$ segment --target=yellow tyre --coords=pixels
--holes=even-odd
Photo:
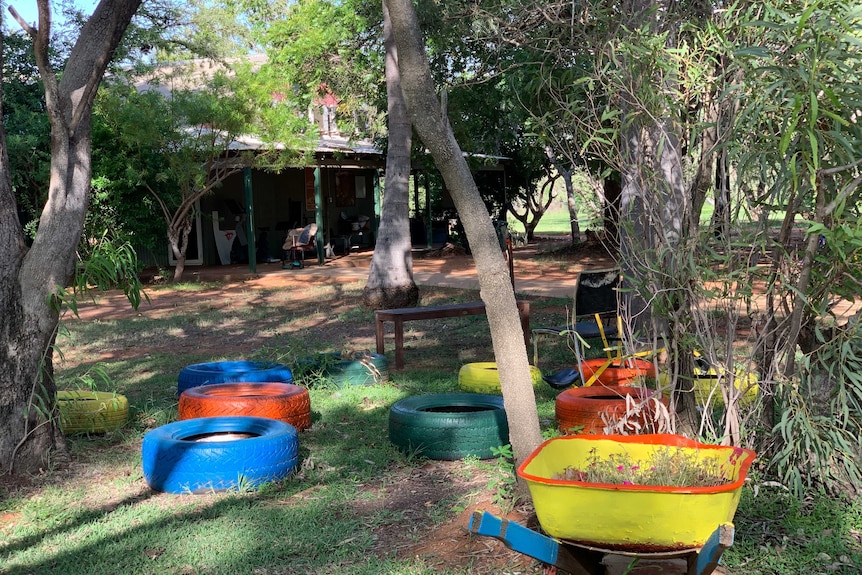
[[[57,391],[57,398],[60,415],[60,424],[62,432],[67,435],[81,433],[102,433],[118,429],[125,425],[129,417],[129,410],[128,401],[125,396],[113,393],[84,390],[74,391]]]
[[[501,387],[498,370],[495,362],[477,362],[463,365],[459,371],[458,380],[460,389],[470,392],[479,393],[501,393]],[[530,366],[531,379],[534,387],[539,385],[543,381],[541,372],[536,366]]]
[[[718,387],[718,375],[714,367],[704,369],[695,367],[695,378],[693,388],[699,405],[704,405],[708,403],[715,406],[724,406],[724,399],[721,391]],[[758,377],[755,373],[738,370],[733,379],[733,385],[736,392],[740,394],[739,405],[748,405],[756,400],[759,392]],[[729,378],[725,374],[725,380]]]

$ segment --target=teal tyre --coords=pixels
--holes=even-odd
[[[501,394],[501,386],[498,369],[495,362],[476,362],[466,364],[461,367],[459,371],[458,378],[459,388],[464,391],[478,393],[486,393]],[[541,371],[536,366],[530,366],[531,381],[534,387],[538,386],[543,380]]]
[[[267,418],[243,416],[230,416],[182,420],[156,428],[145,435],[142,444],[142,463],[144,478],[152,490],[170,493],[201,493],[217,491],[255,489],[266,483],[282,480],[294,473],[298,464],[298,434],[295,427],[282,421]]]
[[[293,383],[293,374],[289,367],[279,363],[263,361],[258,361],[236,360],[238,361],[223,361],[211,362],[188,365],[181,370],[178,376],[178,395],[187,389],[198,386],[219,383],[252,382],[270,382]]]
[[[363,386],[386,382],[389,378],[388,360],[385,355],[381,354],[366,352],[351,354],[348,358],[339,352],[334,352],[301,359],[296,364],[296,371],[300,374],[306,386],[313,386],[316,379],[323,379],[330,385],[337,387]]]
[[[467,393],[431,394],[414,396],[398,401],[389,410],[389,437],[391,442],[407,455],[413,454],[436,460],[456,460],[471,456],[483,459],[495,457],[494,450],[509,443],[509,431],[502,398],[495,395]]]

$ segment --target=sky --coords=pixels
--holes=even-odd
[[[3,20],[7,27],[11,27],[18,28],[18,24],[12,18],[8,11],[8,6],[13,6],[26,22],[34,25],[38,20],[36,4],[36,0],[5,0],[0,2],[3,7]],[[99,0],[70,0],[72,4],[87,15],[91,15]],[[59,24],[62,17],[61,2],[54,0],[51,1],[52,17],[53,21]]]

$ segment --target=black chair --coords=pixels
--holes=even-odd
[[[578,367],[581,360],[581,347],[583,340],[601,338],[608,349],[608,340],[617,336],[620,330],[618,314],[618,290],[621,279],[621,274],[618,268],[605,269],[580,272],[576,282],[571,320],[567,325],[556,327],[540,327],[532,329],[533,345],[533,364],[538,367],[538,340],[548,335],[557,337],[564,336],[572,341]],[[555,388],[564,388],[574,384],[583,377],[579,370],[568,368],[545,377],[545,381]]]

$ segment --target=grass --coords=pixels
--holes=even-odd
[[[372,313],[359,308],[360,283],[299,290],[245,290],[222,302],[209,299],[199,292],[176,308],[111,320],[68,320],[57,342],[66,359],[57,362],[60,388],[91,384],[126,394],[132,407],[132,422],[122,431],[103,436],[69,438],[74,463],[17,485],[0,485],[0,572],[4,575],[47,574],[196,574],[267,575],[300,574],[413,575],[517,572],[538,574],[541,569],[529,560],[511,568],[488,557],[452,554],[453,538],[464,539],[462,524],[451,538],[441,538],[445,559],[417,550],[473,503],[492,500],[511,487],[504,461],[427,462],[414,454],[401,454],[388,441],[388,409],[394,402],[408,395],[457,391],[457,369],[466,362],[492,360],[486,320],[481,315],[436,322],[412,322],[405,334],[407,368],[378,386],[336,388],[317,379],[307,381],[313,409],[313,426],[300,434],[301,467],[293,477],[251,493],[217,493],[186,497],[149,491],[142,476],[140,446],[144,433],[176,418],[176,376],[186,364],[223,359],[271,359],[290,364],[307,354],[374,347]],[[732,574],[858,573],[861,562],[862,507],[818,495],[796,502],[779,489],[753,481],[746,487],[736,520],[738,537],[724,559]],[[554,325],[564,318],[565,300],[538,299],[532,304],[535,325]],[[537,388],[537,405],[544,432],[554,434],[554,390],[544,385]],[[542,368],[572,364],[564,340],[542,342]],[[474,291],[423,288],[423,303],[476,300]]]

